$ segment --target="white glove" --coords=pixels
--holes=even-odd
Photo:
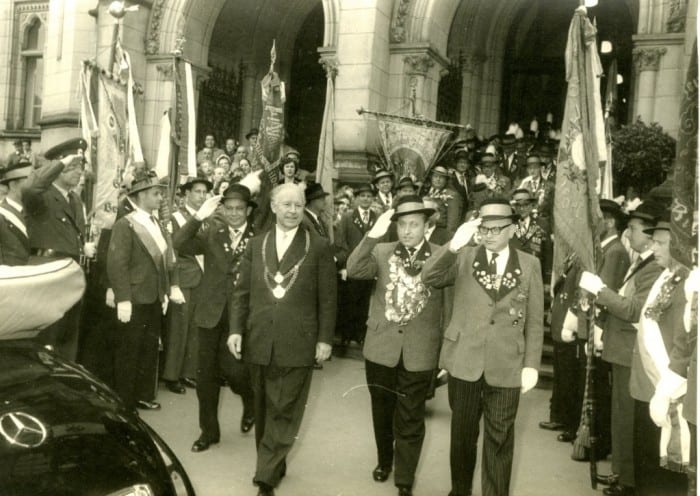
[[[318,364],[329,359],[331,355],[332,350],[332,346],[329,344],[321,342],[316,343],[316,350],[315,359]]]
[[[59,160],[66,166],[70,165],[74,160],[80,159],[84,159],[84,156],[81,154],[70,154]]]
[[[581,276],[579,287],[597,296],[602,289],[606,287],[606,286],[602,281],[599,276],[590,272],[584,271]]]
[[[578,317],[570,310],[568,310],[564,320],[561,335],[562,341],[569,343],[574,341],[578,331]]]
[[[483,174],[478,174],[475,179],[475,184],[487,184],[488,182],[488,178]]]
[[[481,222],[481,218],[476,218],[460,225],[449,244],[449,251],[456,252],[464,246],[469,243],[476,233]]]
[[[390,209],[385,212],[381,214],[374,225],[368,233],[369,238],[377,239],[382,237],[388,230],[391,224],[391,218],[394,213],[394,209]]]
[[[196,219],[201,221],[207,218],[213,214],[219,206],[222,195],[216,195],[204,201],[202,205],[198,210],[195,215]]]
[[[170,298],[169,296],[170,301],[171,301],[176,304],[184,304],[186,301],[184,296],[179,286],[171,286],[170,291]]]
[[[649,405],[649,411],[652,421],[659,427],[671,427],[670,419],[668,415],[668,411],[670,406],[670,398],[657,390],[651,399]]]
[[[169,303],[169,297],[166,295],[164,295],[164,299],[162,303],[162,314],[165,315],[166,315]]]
[[[262,169],[249,173],[239,181],[239,184],[246,186],[250,191],[252,196],[260,192],[261,187],[261,183],[260,176],[262,172]]]
[[[132,310],[132,306],[130,301],[123,301],[117,303],[117,316],[119,321],[123,323],[127,323],[131,320]]]
[[[340,276],[342,281],[347,281],[347,269],[341,269],[340,272]]]
[[[241,359],[242,341],[242,335],[238,334],[233,334],[228,337],[227,342],[227,346],[229,350],[234,356],[237,359]]]
[[[110,308],[114,308],[116,307],[115,298],[114,292],[112,288],[108,288],[106,292],[105,301],[106,306]]]
[[[83,248],[83,254],[88,258],[94,258],[96,254],[96,244],[93,242],[85,242]]]
[[[604,346],[603,339],[603,330],[598,325],[594,326],[594,349],[597,353],[602,351]]]
[[[526,393],[535,387],[538,381],[538,371],[535,369],[530,367],[526,367],[522,369],[521,376],[521,392],[522,394]]]

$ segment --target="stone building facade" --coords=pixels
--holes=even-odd
[[[543,119],[547,109],[536,105],[550,97],[555,107],[563,102],[562,42],[577,0],[129,0],[126,4],[139,6],[122,19],[119,34],[123,46],[129,51],[139,92],[136,99],[137,117],[146,161],[155,161],[160,116],[173,102],[172,53],[179,48],[194,67],[200,108],[226,118],[226,133],[242,140],[247,130],[256,126],[261,114],[259,81],[268,70],[271,41],[276,40],[278,73],[287,82],[290,144],[300,148],[313,168],[327,75],[335,76],[335,158],[341,180],[355,181],[365,178],[378,146],[372,122],[356,112],[360,108],[386,112],[406,112],[409,107],[419,115],[472,125],[485,137],[505,130],[504,125],[516,119],[526,126],[532,117]],[[109,0],[3,0],[0,5],[0,154],[7,157],[16,138],[30,138],[37,153],[64,137],[76,136],[79,123],[78,81],[83,60],[92,59],[105,68],[109,63],[115,22],[108,12]],[[602,36],[610,36],[623,70],[624,123],[639,115],[646,122],[659,122],[672,136],[677,134],[682,87],[696,31],[697,0],[600,0],[595,16]],[[236,95],[232,102],[209,103],[216,93]],[[199,114],[201,130],[217,116]]]

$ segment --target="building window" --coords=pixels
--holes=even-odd
[[[41,115],[43,88],[43,52],[45,40],[45,26],[37,16],[27,28],[25,32],[20,55],[23,61],[24,73],[22,80],[23,88],[22,109],[23,127],[27,129],[37,128]]]

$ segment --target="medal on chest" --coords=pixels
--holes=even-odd
[[[300,268],[308,254],[310,243],[310,237],[308,232],[305,232],[305,249],[304,254],[300,260],[288,271],[284,274],[277,270],[274,276],[268,267],[266,255],[266,249],[269,236],[269,232],[264,238],[262,246],[262,257],[264,268],[264,280],[266,285],[276,299],[282,299],[292,287],[296,281]],[[285,281],[287,281],[285,286]]]

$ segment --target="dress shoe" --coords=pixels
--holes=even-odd
[[[200,452],[209,449],[210,445],[219,443],[219,438],[210,438],[206,435],[202,434],[192,445],[191,451],[196,452]]]
[[[616,484],[602,490],[605,496],[635,496],[635,491],[633,487],[617,484]]]
[[[184,386],[178,381],[165,381],[166,386],[168,390],[176,394],[185,394],[186,390]]]
[[[160,403],[153,401],[148,401],[140,400],[136,402],[136,407],[140,409],[147,410],[159,410],[162,408],[161,407]]]
[[[180,380],[181,383],[188,387],[193,389],[196,388],[197,384],[195,378],[185,377]]]
[[[274,488],[271,486],[267,484],[260,482],[258,484],[259,488],[258,492],[258,496],[274,496]]]
[[[323,368],[323,364],[318,362],[315,362],[313,366],[314,369],[318,370],[322,370]]]
[[[413,495],[412,490],[412,488],[407,486],[398,486],[398,495],[401,496],[411,496]]]
[[[559,431],[564,430],[564,424],[558,422],[548,421],[541,421],[538,426],[542,429],[555,431]]]
[[[378,482],[385,482],[388,478],[392,470],[391,467],[384,467],[377,465],[373,471],[372,474],[373,479]]]
[[[557,436],[557,440],[560,442],[569,443],[573,442],[576,438],[577,437],[575,432],[569,431],[565,431],[563,432]]]
[[[599,484],[609,486],[617,485],[617,482],[619,478],[619,475],[617,474],[602,475],[598,474],[596,477],[596,480]]]
[[[254,425],[255,424],[255,420],[254,416],[249,416],[244,413],[244,414],[241,419],[240,424],[240,428],[241,432],[246,433],[250,431]]]

